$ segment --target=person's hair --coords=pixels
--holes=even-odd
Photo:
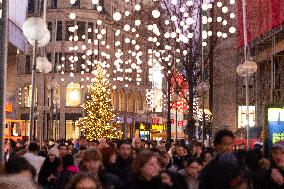
[[[193,143],[193,147],[201,147],[202,149],[203,145],[201,142],[196,141],[194,142]]]
[[[208,154],[210,154],[213,158],[213,151],[211,150],[204,150],[206,151],[202,152],[201,156],[200,156],[202,161],[205,161],[205,155]]]
[[[189,159],[185,159],[183,162],[183,163],[186,168],[189,167],[193,162],[194,164],[194,162],[199,164],[199,161],[195,158],[187,158]]]
[[[67,184],[67,189],[76,189],[78,184],[82,181],[86,179],[89,179],[93,181],[96,185],[96,189],[102,189],[100,181],[92,174],[88,173],[80,173],[78,174],[72,178],[72,179],[68,186]]]
[[[85,145],[81,145],[80,147],[79,145],[79,150],[87,150],[87,147]]]
[[[39,150],[39,146],[34,142],[33,142],[29,144],[28,150],[31,152],[38,152]]]
[[[158,156],[157,153],[150,150],[145,149],[147,150],[142,150],[137,156],[132,165],[132,169],[134,173],[140,176],[141,176],[141,168],[153,157],[157,157],[158,160]]]
[[[102,161],[102,155],[100,151],[96,149],[90,149],[92,150],[88,150],[84,152],[82,160],[84,162],[93,160],[94,161]]]
[[[132,143],[127,140],[122,140],[117,143],[117,148],[120,149],[120,148],[123,144],[132,145],[130,144]]]
[[[13,157],[9,159],[5,167],[5,170],[7,174],[17,174],[23,171],[30,171],[34,179],[36,175],[36,170],[25,158],[21,157]]]
[[[27,189],[25,188],[33,189],[37,189],[37,188],[33,182],[29,179],[20,175],[5,175],[0,177],[0,188],[7,189]]]
[[[113,147],[106,147],[102,149],[101,148],[102,158],[103,165],[107,167],[108,165],[109,167],[110,161],[109,163],[111,156],[115,154],[115,148]]]
[[[235,137],[232,131],[231,131],[227,129],[223,129],[221,130],[220,130],[215,134],[214,141],[213,140],[214,145],[217,145],[222,143],[222,139],[225,137],[235,138]]]
[[[65,146],[68,151],[68,147],[64,144],[63,145],[62,143],[58,145],[58,147],[59,151],[61,147],[64,146]]]
[[[74,159],[72,155],[70,154],[68,154],[63,157],[62,158],[62,164],[64,169],[66,169],[68,166],[73,165],[74,165]]]

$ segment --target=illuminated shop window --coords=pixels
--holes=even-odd
[[[32,89],[32,85],[28,85],[30,86],[27,86],[20,88],[19,97],[19,104],[23,107],[30,107],[31,105]],[[37,104],[37,90],[35,87],[35,107]]]
[[[71,82],[72,83],[69,83],[66,89],[66,106],[73,107],[79,106],[81,103],[81,90],[80,85],[79,83],[75,83]]]
[[[247,107],[245,106],[239,106],[238,109],[238,128],[241,128],[246,127],[247,123],[246,116]],[[251,127],[255,126],[255,106],[249,106],[249,126]]]

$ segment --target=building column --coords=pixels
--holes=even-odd
[[[66,125],[65,114],[66,98],[66,90],[67,84],[61,84],[60,87],[60,121],[59,126],[60,124],[59,134],[59,138],[65,138],[66,136]]]
[[[7,43],[7,35],[8,29],[7,25],[8,21],[7,6],[7,2],[9,1],[4,0],[0,0],[0,152],[0,158],[3,163],[3,152],[4,154],[3,145],[4,140],[3,136],[3,132],[5,115],[5,103],[6,95],[5,97],[6,84],[6,80],[7,60],[7,50],[8,52]]]

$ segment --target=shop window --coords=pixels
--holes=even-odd
[[[28,86],[22,87],[20,93],[20,98],[22,107],[30,107],[31,105],[32,89],[32,85],[30,85]],[[37,89],[35,89],[35,107],[37,103]]]
[[[66,120],[66,137],[67,141],[69,139],[76,139],[80,137],[80,129],[77,125],[77,121],[73,120]]]
[[[81,91],[80,84],[78,83],[74,83],[72,82],[68,84],[66,91],[66,106],[72,107],[76,107],[80,105],[81,103]]]
[[[94,23],[90,22],[88,22],[88,39],[89,39],[93,40],[94,38],[94,32],[93,31],[94,27]]]
[[[76,0],[76,1],[72,6],[72,8],[80,8],[80,0]]]
[[[48,22],[48,29],[50,32],[51,38],[50,36],[50,41],[52,41],[52,22]]]
[[[52,0],[51,8],[56,9],[57,7],[57,0]]]
[[[28,14],[33,14],[35,11],[35,0],[29,0],[28,3]]]
[[[69,41],[69,37],[74,35],[74,32],[71,32],[70,29],[72,27],[74,27],[74,22],[72,21],[67,21],[65,27],[65,41]]]
[[[83,41],[86,40],[82,37],[85,36],[85,32],[86,24],[85,22],[77,22],[78,30],[77,31],[77,35],[79,39],[79,41]]]
[[[239,106],[238,109],[238,128],[245,128],[247,124],[246,114],[247,108],[246,106]],[[250,127],[254,127],[255,125],[255,106],[249,106],[249,125]]]
[[[62,41],[62,21],[58,21],[57,24],[57,30],[56,37],[56,41]]]
[[[31,63],[30,56],[28,55],[26,55],[25,69],[25,74],[30,74],[31,72]]]

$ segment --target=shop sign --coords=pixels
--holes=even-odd
[[[140,123],[140,128],[139,126],[140,130],[145,130],[146,127],[147,126],[142,123]]]
[[[13,110],[12,102],[10,102],[6,104],[5,107],[5,111],[11,113]]]
[[[174,124],[175,122],[174,118],[171,118],[171,124]]]
[[[184,126],[184,125],[183,121],[184,123],[183,119],[182,121],[178,121],[178,126]]]
[[[152,126],[152,130],[157,130],[161,131],[164,130],[165,126],[164,128],[164,125],[160,124],[153,124]]]
[[[284,140],[284,109],[280,108],[269,108],[268,111],[268,129],[269,145],[271,148],[271,145],[279,141]]]
[[[154,117],[156,118],[152,118],[152,124],[160,124],[160,118],[158,117]]]

